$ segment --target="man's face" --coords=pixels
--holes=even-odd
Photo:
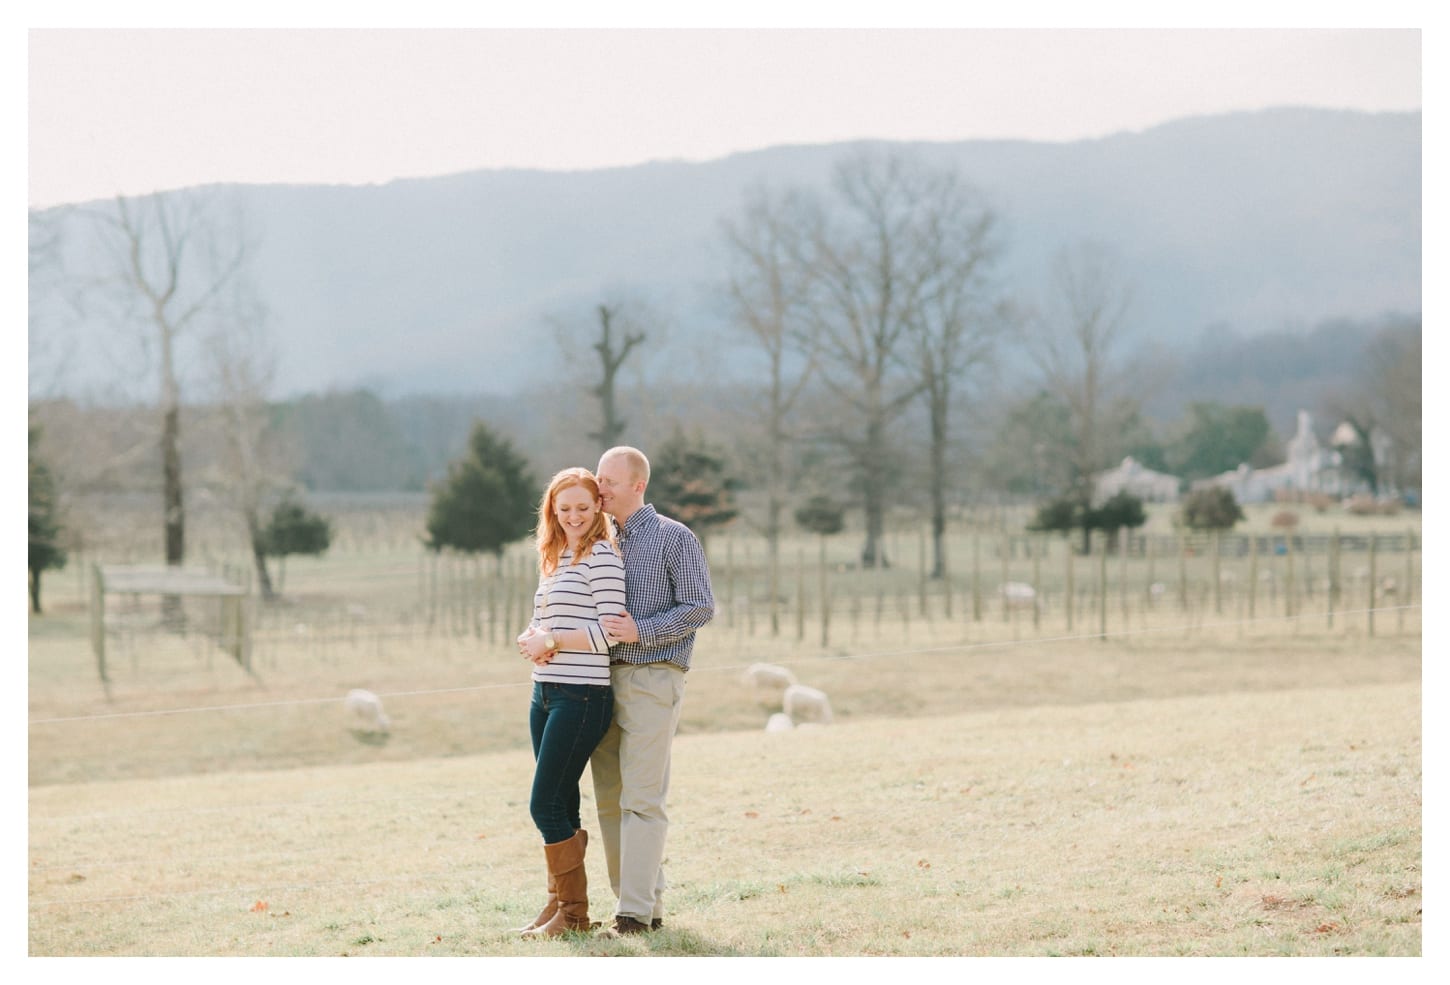
[[[606,456],[600,460],[596,475],[600,491],[603,509],[621,521],[641,505],[639,493],[627,460],[621,456]]]

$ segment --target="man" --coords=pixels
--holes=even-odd
[[[659,514],[643,500],[649,479],[649,461],[638,449],[620,445],[603,453],[596,474],[604,510],[616,519],[625,570],[626,612],[600,620],[610,642],[611,678],[615,701],[614,720],[593,754],[590,765],[611,887],[618,899],[613,928],[616,934],[633,934],[662,927],[664,878],[662,864],[668,820],[664,809],[670,774],[671,743],[676,731],[696,631],[714,616],[714,602],[706,559],[697,537],[684,524]]]

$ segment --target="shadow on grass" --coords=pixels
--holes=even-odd
[[[763,957],[780,956],[773,952],[743,950],[737,946],[723,943],[689,929],[666,927],[656,931],[623,937],[597,931],[588,933],[566,934],[562,939],[577,956],[608,957],[729,957],[746,956]]]

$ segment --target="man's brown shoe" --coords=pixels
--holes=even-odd
[[[613,929],[617,935],[631,935],[644,933],[652,930],[651,926],[626,915],[617,915],[614,920]]]

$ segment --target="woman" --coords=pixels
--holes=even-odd
[[[530,729],[536,764],[530,802],[531,815],[544,840],[548,898],[542,911],[521,933],[526,936],[553,936],[590,927],[584,857],[588,834],[581,827],[579,781],[593,751],[611,723],[613,707],[607,640],[599,618],[624,612],[625,589],[624,570],[609,516],[602,511],[599,488],[594,475],[584,468],[568,468],[554,475],[540,504],[536,540],[539,556],[540,579],[530,626],[517,638],[520,652],[534,663]]]

